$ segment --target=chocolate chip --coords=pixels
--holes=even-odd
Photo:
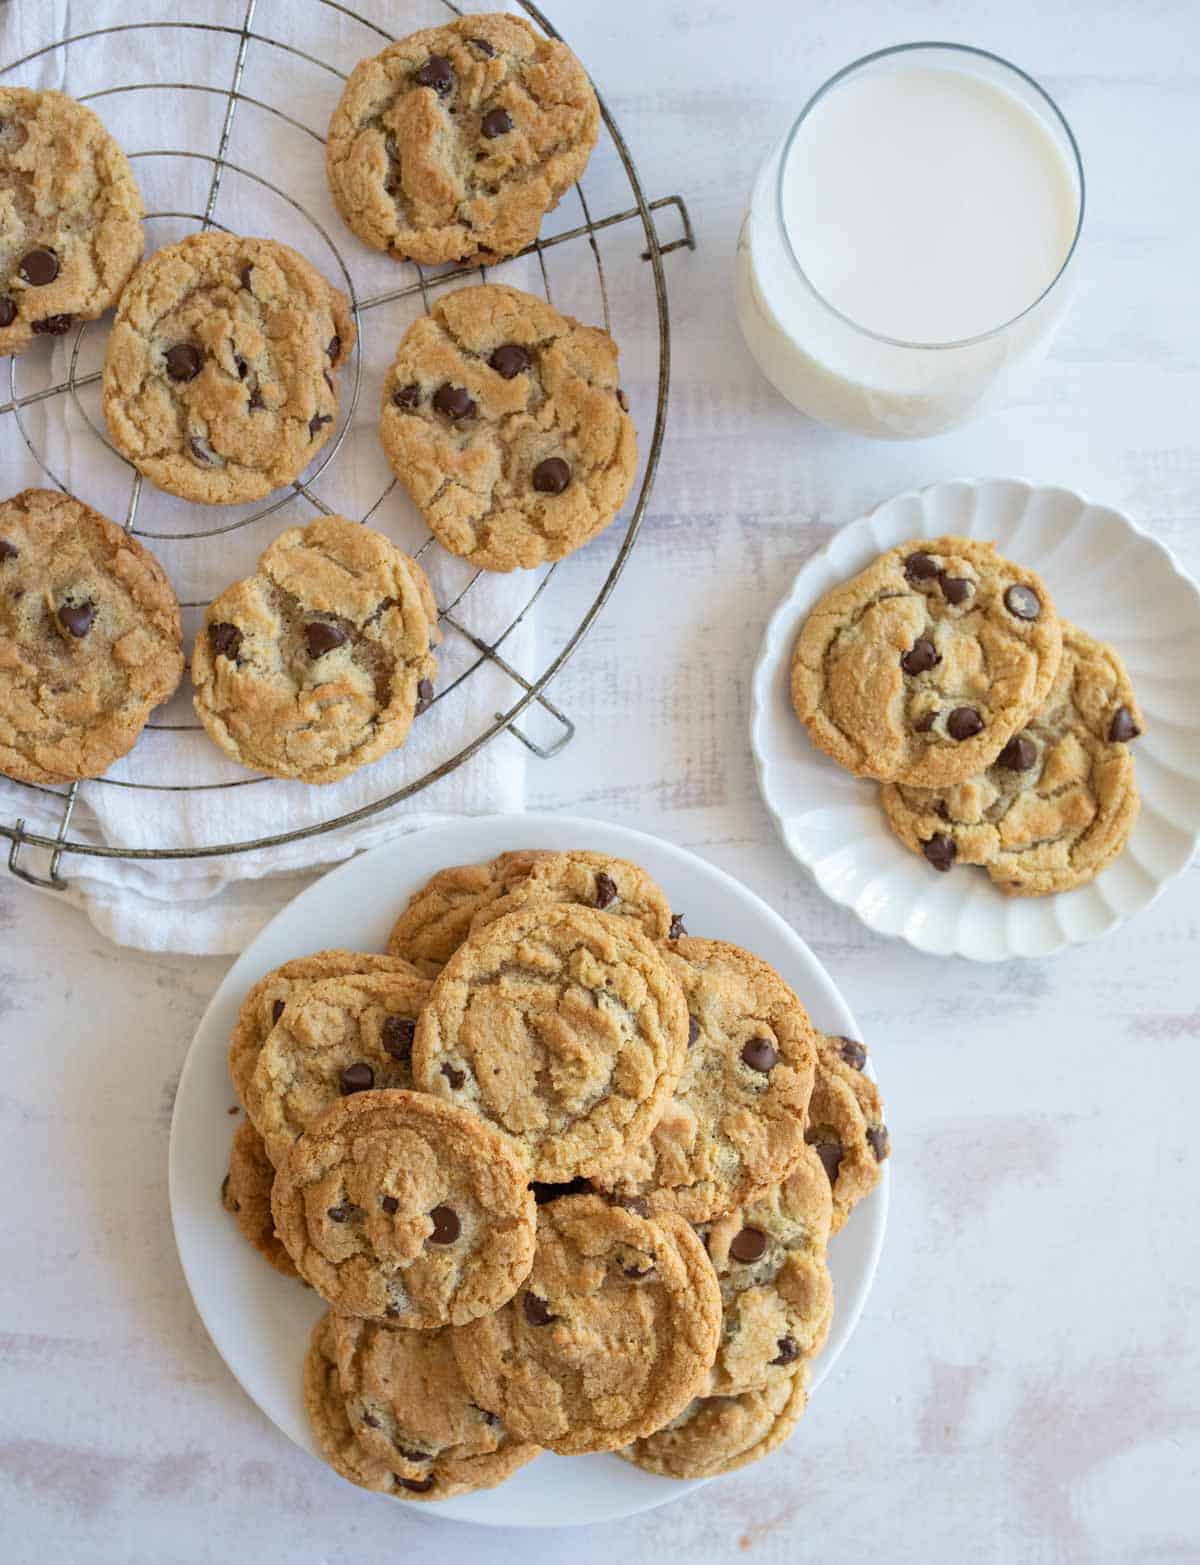
[[[87,635],[93,624],[95,617],[95,608],[93,603],[89,600],[77,605],[65,603],[57,610],[57,616],[62,627],[74,638],[80,639]]]
[[[373,1068],[366,1062],[358,1061],[344,1068],[339,1074],[339,1082],[342,1095],[349,1095],[362,1091],[371,1089],[374,1085],[375,1077]]]
[[[500,1426],[500,1420],[497,1415],[481,1407],[477,1404],[472,1403],[471,1406],[478,1412],[485,1423],[492,1428],[496,1428]]]
[[[190,381],[199,373],[202,361],[200,351],[192,344],[184,343],[175,345],[168,349],[164,357],[167,372],[171,379],[178,382]],[[244,361],[239,361],[242,367],[240,373],[245,374]]]
[[[684,922],[685,915],[674,913],[672,917],[668,932],[668,939],[676,940],[687,935],[687,931]]]
[[[280,999],[274,1002],[272,1009],[272,1024],[277,1024],[281,1017],[285,1008],[285,1004],[284,1000]]]
[[[953,839],[945,834],[937,833],[922,844],[922,851],[928,862],[936,869],[942,872],[948,872],[956,860],[957,854],[957,846]]]
[[[19,551],[16,546],[6,539],[0,537],[0,562],[10,559],[18,557]]]
[[[446,382],[437,391],[432,398],[434,408],[452,421],[461,421],[473,417],[477,410],[476,404],[465,388],[454,386]]]
[[[199,436],[192,436],[189,441],[189,447],[192,457],[200,466],[217,466],[218,458],[204,439]]]
[[[18,274],[23,281],[34,286],[45,286],[53,282],[59,274],[60,268],[58,257],[51,249],[37,248],[28,252],[18,263]]]
[[[439,96],[446,96],[453,88],[455,80],[453,69],[449,59],[434,53],[415,73],[415,80],[420,85],[434,89]]]
[[[998,755],[996,764],[1012,772],[1022,772],[1030,770],[1036,764],[1037,748],[1032,739],[1027,734],[1019,734],[1010,739]]]
[[[941,589],[946,601],[952,605],[959,605],[973,595],[974,589],[972,582],[966,578],[951,576],[944,572],[940,572],[939,579]]]
[[[558,1318],[551,1313],[546,1301],[533,1293],[526,1292],[523,1301],[523,1306],[525,1318],[529,1325],[536,1327],[544,1326]]]
[[[248,405],[250,410],[262,409],[265,405],[259,387],[255,386],[252,390],[249,398]]]
[[[1015,583],[1007,589],[1004,596],[1005,605],[1014,616],[1026,621],[1033,621],[1039,617],[1041,610],[1040,600],[1035,592],[1027,586]]]
[[[654,1275],[656,1266],[652,1263],[643,1268],[631,1264],[622,1267],[622,1272],[624,1276],[632,1280],[643,1281]]]
[[[223,656],[235,662],[238,658],[244,634],[234,625],[223,622],[209,625],[208,632],[210,647],[213,656]]]
[[[247,362],[241,355],[235,355],[235,366],[239,379],[245,379],[249,367]]]
[[[399,1205],[398,1199],[392,1196],[384,1196],[381,1200],[381,1209],[388,1215],[394,1215],[398,1211]]]
[[[327,1209],[327,1216],[336,1223],[344,1223],[350,1218],[354,1210],[353,1204],[346,1203]]]
[[[326,425],[332,422],[332,415],[324,414],[315,414],[311,419],[309,423],[310,438],[315,439],[321,429]]]
[[[489,364],[503,379],[510,380],[529,368],[529,356],[524,347],[514,343],[505,343],[496,348],[489,358]]]
[[[1136,722],[1130,709],[1122,704],[1116,711],[1110,724],[1108,737],[1110,742],[1118,743],[1130,741],[1140,735],[1141,731]]]
[[[399,408],[411,409],[417,406],[420,400],[420,387],[415,383],[411,383],[405,386],[397,388],[392,395],[392,404]]]
[[[777,1340],[778,1355],[769,1362],[773,1365],[786,1365],[794,1362],[800,1356],[800,1349],[798,1343],[790,1336],[785,1336]]]
[[[436,1479],[434,1475],[421,1479],[412,1479],[403,1477],[399,1475],[395,1475],[400,1486],[406,1490],[418,1493],[428,1493],[434,1486]]]
[[[742,1229],[730,1243],[730,1256],[741,1263],[752,1263],[760,1259],[765,1254],[767,1247],[767,1236],[759,1230],[748,1227]]]
[[[307,652],[314,660],[345,644],[348,635],[340,626],[321,620],[314,620],[305,625],[304,638]]]
[[[491,58],[495,56],[496,51],[492,44],[485,39],[474,37],[467,40],[486,57]]]
[[[905,574],[908,580],[912,583],[932,580],[939,575],[939,568],[934,558],[922,551],[908,556],[905,562]]]
[[[636,1215],[643,1218],[649,1218],[650,1214],[649,1204],[645,1197],[634,1195],[610,1195],[609,1204],[631,1212]]]
[[[0,327],[10,326],[16,318],[18,313],[16,303],[10,295],[0,296]]]
[[[415,1020],[397,1015],[389,1015],[384,1021],[381,1030],[382,1047],[388,1055],[399,1061],[406,1061],[411,1058],[416,1026]]]
[[[434,1226],[428,1242],[440,1245],[449,1245],[457,1240],[461,1231],[461,1223],[457,1214],[450,1206],[440,1205],[428,1214]]]
[[[417,691],[418,699],[414,711],[414,716],[419,716],[424,714],[432,704],[434,696],[434,684],[427,678],[423,678],[418,682]]]
[[[689,1014],[689,1020],[688,1041],[687,1045],[689,1049],[694,1045],[701,1033],[701,1027],[699,1022],[695,1016]]]
[[[251,263],[245,263],[242,267],[240,273],[240,278],[241,286],[248,290],[252,290],[252,272],[253,268]]]
[[[877,1127],[868,1127],[866,1134],[866,1138],[873,1151],[877,1161],[882,1161],[889,1151],[889,1136],[886,1126],[881,1125]]]
[[[629,400],[625,391],[621,388],[617,388],[616,392],[616,396],[619,405],[624,412],[628,412],[629,408]]]
[[[368,1412],[364,1412],[361,1420],[364,1425],[371,1428],[376,1428],[380,1427],[379,1420]]]
[[[335,333],[328,344],[326,350],[327,355],[331,361],[335,361],[339,358],[341,350],[341,342],[340,335]]]
[[[408,1448],[398,1445],[396,1447],[399,1454],[406,1460],[416,1463],[430,1463],[433,1459],[429,1453],[418,1449]]]
[[[941,656],[937,651],[933,641],[925,637],[921,637],[914,642],[912,648],[901,657],[900,661],[903,671],[910,675],[918,675],[931,669],[942,661]]]
[[[449,1064],[444,1064],[441,1068],[441,1072],[452,1089],[456,1090],[462,1087],[465,1081],[465,1072]]]
[[[922,733],[928,732],[933,728],[937,714],[936,710],[930,710],[914,721],[914,731]]]
[[[935,812],[939,818],[949,823],[952,818],[948,807],[944,800],[939,800],[935,806]]]
[[[496,108],[487,112],[483,117],[481,123],[481,132],[485,139],[495,139],[506,134],[512,130],[513,126],[512,118],[504,108]]]
[[[844,1150],[838,1141],[816,1143],[814,1148],[824,1168],[831,1185],[836,1182],[840,1168]]]
[[[568,1182],[552,1182],[532,1181],[529,1187],[534,1196],[535,1204],[540,1206],[569,1195],[592,1192],[591,1182],[581,1175]]]
[[[550,457],[538,463],[532,473],[532,485],[537,492],[549,494],[561,494],[569,484],[572,476],[571,469],[566,461],[558,457]]]
[[[58,314],[35,321],[31,323],[31,331],[35,334],[58,336],[66,334],[70,330],[74,318],[69,314]]]
[[[957,741],[962,741],[973,737],[982,731],[985,725],[982,718],[976,709],[966,706],[954,708],[949,714],[946,721],[946,729],[949,736]]]
[[[774,1046],[766,1038],[755,1038],[748,1041],[741,1050],[741,1059],[752,1070],[765,1074],[769,1073],[778,1060],[778,1053]]]
[[[596,907],[602,910],[611,904],[617,897],[617,886],[611,877],[605,873],[601,872],[596,876]]]
[[[861,1070],[865,1064],[868,1052],[860,1042],[841,1036],[837,1039],[841,1047],[839,1051],[842,1059],[854,1069]]]

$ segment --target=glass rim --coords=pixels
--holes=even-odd
[[[895,45],[859,57],[833,74],[813,93],[790,128],[783,147],[776,184],[777,215],[788,252],[799,277],[819,304],[857,333],[872,340],[898,348],[930,352],[958,349],[983,343],[1003,333],[1037,309],[1063,278],[1077,249],[1083,225],[1086,203],[1086,185],[1082,156],[1072,128],[1054,98],[1035,78],[1002,56],[985,49],[947,41],[927,40]],[[950,341],[927,342],[894,337],[873,330],[841,311],[817,288],[799,260],[784,217],[783,180],[796,137],[813,110],[840,83],[863,68],[898,55],[936,49],[987,60],[1021,79],[1045,102],[1066,137],[1073,159],[1079,187],[1078,214],[1070,245],[1054,276],[1034,299],[1014,315],[983,332]]]

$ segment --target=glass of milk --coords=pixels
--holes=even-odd
[[[737,246],[737,315],[748,347],[776,388],[801,411],[842,429],[888,438],[921,437],[961,424],[1008,397],[1040,362],[1069,300],[1071,268],[1084,213],[1084,178],[1078,147],[1063,115],[1045,91],[1019,69],[984,51],[941,42],[888,48],[845,67],[818,91],[760,170]]]

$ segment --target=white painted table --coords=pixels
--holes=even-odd
[[[997,5],[994,0],[759,0],[553,0],[554,19],[589,62],[624,126],[651,195],[682,189],[696,221],[700,250],[668,260],[676,340],[672,430],[642,543],[604,619],[553,695],[581,725],[576,744],[537,773],[531,807],[568,807],[666,834],[737,873],[791,919],[826,962],[868,1031],[887,1090],[896,1154],[891,1228],[879,1280],[855,1340],[784,1454],[654,1515],[569,1537],[482,1533],[363,1501],[279,1437],[233,1384],[193,1313],[174,1254],[166,1203],[166,1144],[174,1084],[191,1032],[226,963],[139,956],[106,945],[79,916],[0,878],[0,1142],[5,1240],[0,1280],[0,1559],[30,1561],[467,1561],[647,1565],[658,1560],[1088,1562],[1195,1560],[1200,1554],[1200,1231],[1194,1209],[1200,1178],[1200,914],[1194,870],[1118,937],[1046,962],[994,968],[935,962],[870,936],[805,882],[781,853],[756,793],[746,742],[747,677],[764,619],[790,573],[837,525],[902,487],[955,474],[1016,473],[1082,488],[1135,514],[1200,571],[1200,206],[1200,11],[1188,0]],[[729,277],[743,198],[758,158],[805,94],[841,63],[880,44],[946,34],[1005,53],[1043,79],[1075,125],[1088,171],[1089,207],[1078,304],[1032,399],[974,429],[921,445],[877,446],[827,433],[795,418],[753,370],[731,319]]]

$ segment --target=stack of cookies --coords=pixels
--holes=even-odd
[[[661,888],[635,863],[583,850],[558,853],[520,851],[439,872],[400,911],[385,955],[327,951],[296,959],[264,977],[246,996],[230,1046],[230,1074],[248,1117],[237,1130],[223,1197],[245,1235],[277,1270],[305,1281],[331,1308],[316,1327],[304,1369],[305,1402],[320,1449],[339,1474],[367,1488],[431,1501],[497,1484],[543,1449],[564,1453],[614,1451],[651,1472],[687,1479],[730,1471],[770,1452],[792,1431],[805,1406],[809,1364],[828,1334],[833,1305],[826,1244],[876,1182],[889,1141],[861,1042],[817,1033],[796,993],[762,959],[722,941],[689,937]]]
[[[940,873],[962,864],[983,867],[997,888],[1010,895],[1039,896],[1069,890],[1090,881],[1122,852],[1137,817],[1139,802],[1131,744],[1145,725],[1118,652],[1057,615],[1047,587],[1035,573],[1003,558],[988,541],[947,536],[898,545],[821,599],[812,610],[795,645],[791,674],[792,704],[815,744],[852,773],[879,780],[885,819],[902,842]]]

